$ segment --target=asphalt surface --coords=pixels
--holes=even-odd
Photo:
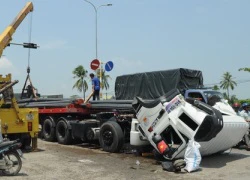
[[[235,179],[250,180],[250,151],[236,149],[232,149],[224,153],[210,156],[202,158],[200,171],[189,173],[183,170],[177,173],[165,171],[159,163],[155,160],[153,156],[140,156],[130,153],[110,153],[104,152],[99,148],[95,146],[83,145],[73,145],[67,146],[38,140],[39,151],[36,152],[24,153],[23,166],[19,174],[13,177],[9,177],[0,175],[0,180],[59,180],[78,180],[82,179],[119,180],[137,179],[150,180],[173,179],[190,179],[190,180],[207,179],[226,180]]]

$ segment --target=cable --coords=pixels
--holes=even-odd
[[[30,55],[31,57],[30,52],[30,47],[28,50],[28,61],[27,72],[27,76],[24,84],[23,87],[21,95],[21,100],[24,96],[24,92],[25,90],[29,91],[26,88],[27,81],[29,81],[29,84],[32,88],[32,92],[34,97],[36,98],[36,95],[31,81],[29,73],[30,73]],[[32,28],[32,17],[33,13],[31,13],[29,25],[29,36],[28,34],[29,43],[27,44],[31,44],[31,40]]]
[[[250,80],[240,80],[236,83],[238,84],[250,82]]]
[[[32,29],[32,19],[33,15],[32,17],[33,13],[31,13],[30,20],[29,35],[28,40],[29,38],[28,42],[31,43],[31,39]],[[27,71],[29,74],[30,70],[30,48],[28,48],[28,66]]]
[[[250,80],[239,80],[234,82],[238,83],[237,84],[247,83],[250,82]],[[210,84],[206,84],[203,86],[211,86],[216,85],[220,85],[220,83],[212,83]]]

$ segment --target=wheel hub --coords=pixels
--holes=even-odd
[[[106,145],[111,145],[113,142],[113,133],[110,131],[105,131],[103,134],[103,140]]]

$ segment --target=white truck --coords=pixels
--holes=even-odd
[[[248,128],[248,124],[241,117],[237,116],[229,104],[223,100],[217,101],[213,107],[207,104],[193,98],[184,99],[184,97],[177,90],[173,90],[164,96],[152,102],[146,102],[137,97],[133,104],[137,118],[133,118],[130,136],[130,144],[136,146],[141,146],[150,144],[166,159],[174,159],[183,158],[187,146],[188,140],[193,139],[201,144],[200,152],[202,156],[225,151],[225,150],[229,149],[235,145],[241,140]]]

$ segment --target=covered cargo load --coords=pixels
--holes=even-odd
[[[197,88],[203,86],[203,79],[202,72],[198,70],[194,70],[182,68],[177,68],[179,69],[175,69],[158,71],[139,73],[132,74],[119,76],[116,78],[115,87],[115,94],[117,100],[132,100],[136,95],[144,99],[155,99],[165,94],[171,90],[175,88],[179,89],[181,92],[186,89],[193,88]]]

